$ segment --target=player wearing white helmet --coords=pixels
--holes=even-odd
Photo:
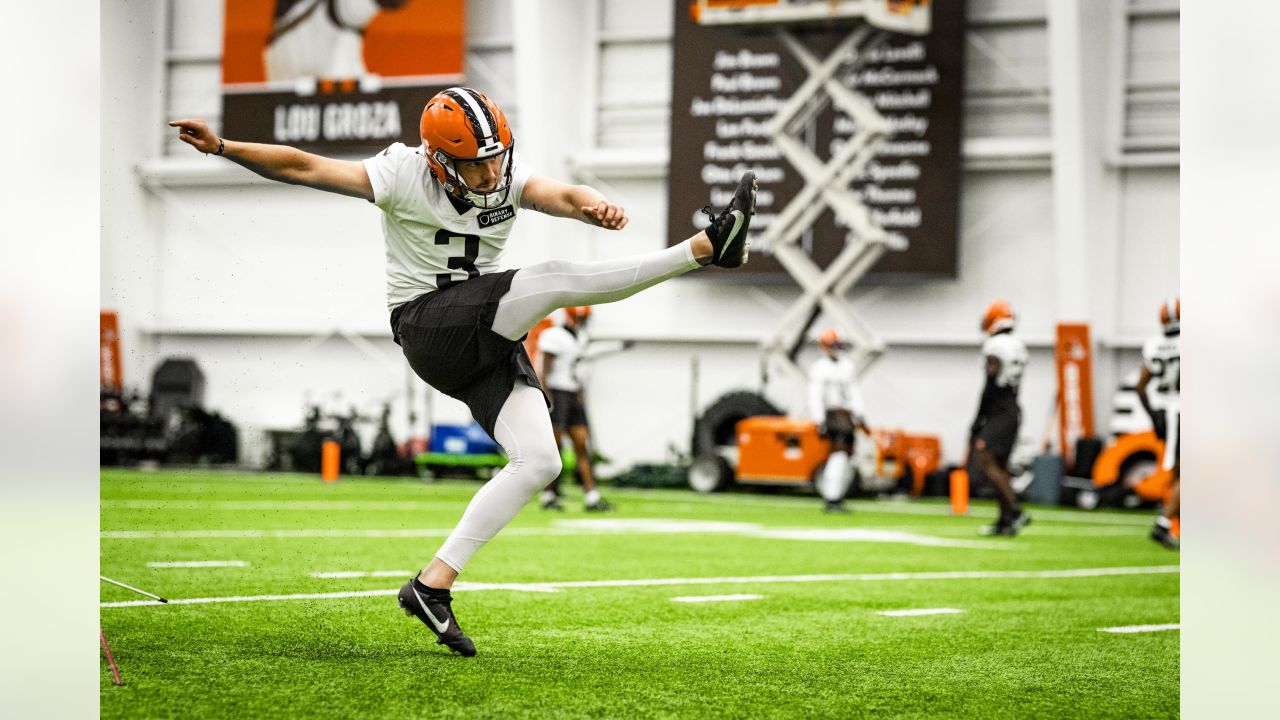
[[[843,501],[852,482],[853,470],[850,459],[854,450],[856,428],[869,432],[865,423],[862,397],[857,381],[856,368],[847,354],[848,344],[835,328],[828,328],[820,335],[819,344],[824,354],[812,363],[809,369],[809,409],[812,419],[819,424],[820,433],[830,441],[831,449],[819,481],[819,491],[824,500],[824,512],[848,513]]]
[[[987,336],[982,348],[985,364],[986,378],[979,408],[969,434],[973,460],[996,489],[1000,513],[995,524],[983,528],[983,534],[1014,536],[1032,520],[1022,508],[1012,488],[1008,462],[1018,436],[1021,418],[1017,395],[1028,357],[1025,345],[1012,334],[1016,324],[1016,316],[1011,305],[1007,301],[999,300],[989,306],[983,317],[981,328]]]
[[[1150,338],[1143,346],[1143,363],[1136,388],[1141,404],[1151,419],[1157,437],[1166,443],[1161,467],[1172,472],[1172,481],[1169,498],[1163,505],[1150,534],[1152,539],[1170,549],[1179,550],[1179,540],[1172,533],[1172,521],[1180,514],[1180,298],[1164,302],[1160,310],[1161,334]]]
[[[523,166],[514,150],[514,136],[499,105],[472,88],[454,87],[430,97],[422,114],[418,148],[397,143],[365,161],[335,160],[285,146],[225,140],[198,119],[174,120],[180,140],[205,153],[222,156],[270,179],[364,199],[380,209],[386,257],[387,297],[393,336],[416,374],[433,387],[466,403],[477,421],[507,452],[509,463],[477,492],[461,519],[429,564],[400,589],[399,605],[437,635],[438,642],[463,655],[475,655],[475,644],[461,631],[452,610],[450,588],[472,555],[499,532],[561,469],[546,400],[521,339],[552,310],[565,306],[614,302],[702,266],[739,267],[748,259],[747,235],[757,192],[755,174],[744,172],[727,208],[712,216],[708,227],[681,243],[659,251],[591,263],[551,261],[519,269],[501,269],[499,261],[520,211],[531,210],[618,232],[629,223],[625,211],[589,186],[564,184]]]

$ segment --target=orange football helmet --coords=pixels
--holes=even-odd
[[[425,148],[427,161],[433,177],[454,197],[480,209],[495,208],[506,202],[511,184],[514,139],[505,115],[499,106],[482,93],[467,87],[452,87],[437,94],[428,101],[421,115],[420,134]],[[498,187],[483,192],[469,187],[457,167],[457,162],[489,159],[501,157]]]
[[[568,320],[571,325],[579,325],[588,320],[591,314],[592,310],[591,306],[572,306],[564,308]]]
[[[826,351],[831,352],[847,349],[849,345],[837,328],[833,327],[827,327],[821,334],[819,338],[819,346]]]
[[[997,300],[988,307],[982,318],[981,327],[982,331],[988,335],[992,335],[1001,331],[1014,329],[1016,322],[1016,315],[1010,303],[1003,300]]]
[[[1180,333],[1180,297],[1167,300],[1162,304],[1160,311],[1160,320],[1165,335],[1170,336]]]

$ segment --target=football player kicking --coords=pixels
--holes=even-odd
[[[1179,550],[1179,539],[1172,533],[1172,521],[1180,514],[1180,298],[1163,303],[1160,313],[1162,333],[1149,339],[1143,346],[1143,363],[1136,389],[1140,402],[1152,421],[1157,437],[1166,443],[1161,465],[1162,469],[1171,471],[1172,479],[1169,497],[1163,505],[1150,534],[1152,539],[1171,550]],[[1154,379],[1155,385],[1151,398],[1148,394],[1148,386]]]
[[[1020,417],[1017,394],[1028,357],[1025,345],[1011,334],[1017,322],[1011,304],[1001,300],[991,304],[984,315],[981,327],[988,337],[981,348],[985,363],[986,379],[977,415],[971,427],[970,444],[974,461],[996,488],[1000,514],[995,524],[982,528],[982,534],[1014,536],[1032,520],[1022,509],[1010,483],[1011,477],[1008,462],[1018,436]]]
[[[455,86],[430,98],[421,115],[419,148],[397,143],[363,162],[330,159],[285,146],[220,139],[201,119],[174,120],[180,139],[203,153],[222,156],[266,178],[364,199],[382,211],[391,330],[414,372],[434,388],[466,403],[477,421],[508,452],[508,464],[476,493],[460,520],[428,565],[401,588],[398,599],[406,614],[419,618],[449,649],[471,657],[477,650],[460,628],[451,607],[450,588],[473,554],[513,519],[520,509],[562,469],[544,394],[520,338],[556,307],[619,301],[656,284],[704,265],[736,268],[748,260],[747,234],[757,192],[754,173],[744,173],[728,206],[710,217],[710,225],[678,245],[645,254],[591,263],[554,261],[503,271],[497,263],[518,215],[523,209],[576,220],[609,230],[622,230],[629,222],[624,210],[591,187],[565,184],[537,173],[519,161],[507,119],[499,106],[477,90]]]
[[[862,399],[853,362],[847,355],[848,345],[835,328],[826,328],[818,342],[824,354],[809,367],[809,408],[813,420],[819,424],[821,434],[830,440],[831,449],[819,482],[819,490],[824,500],[824,511],[831,513],[848,513],[843,500],[848,491],[854,473],[851,464],[856,429],[871,432],[865,423]]]

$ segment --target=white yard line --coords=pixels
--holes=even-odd
[[[1160,624],[1144,625],[1126,626],[1103,628],[1098,628],[1099,632],[1126,634],[1129,633],[1136,633],[1153,632],[1173,630],[1180,630],[1180,624],[1175,623],[1171,624]]]
[[[445,500],[213,500],[175,498],[171,499],[110,499],[100,501],[101,508],[179,510],[263,510],[337,511],[344,510],[391,511],[415,511],[464,505],[467,499]],[[729,504],[796,509],[815,507],[813,497],[773,498],[738,494],[696,495],[686,491],[616,488],[611,492],[643,502],[667,503],[677,507],[695,508]],[[1153,520],[1146,514],[1126,515],[1106,512],[1096,513],[1070,510],[1034,509],[1030,512],[1036,520],[1081,524],[1147,527]],[[951,516],[948,506],[940,501],[857,500],[849,502],[853,509],[864,512],[924,516]],[[311,486],[299,485],[299,491],[309,490]]]
[[[946,614],[954,614],[963,613],[964,610],[952,608],[921,608],[917,609],[908,609],[880,611],[876,613],[883,616],[896,617],[922,616]]]
[[[147,566],[153,568],[201,568],[224,567],[247,567],[248,563],[244,561],[232,560],[225,560],[223,561],[213,560],[207,561],[179,561],[157,562],[148,562]]]
[[[416,571],[408,570],[384,570],[382,571],[349,571],[315,572],[310,574],[310,577],[324,579],[342,579],[372,577],[408,577]]]
[[[763,599],[764,595],[754,594],[734,594],[732,595],[688,596],[679,596],[670,598],[673,602],[691,603],[722,602],[756,600]]]
[[[343,511],[350,510],[373,511],[415,511],[459,506],[461,501],[350,501],[328,500],[229,501],[174,499],[146,500],[135,499],[103,500],[100,504],[101,508],[143,510],[203,510],[226,511]]]
[[[553,521],[552,527],[508,528],[502,534],[511,536],[598,535],[631,534],[719,534],[755,538],[812,542],[859,542],[904,544],[922,546],[990,550],[1007,550],[1015,547],[1006,541],[956,539],[884,528],[859,528],[769,527],[754,523],[701,521],[657,518],[653,519],[586,519]],[[452,530],[444,528],[396,529],[306,529],[184,530],[130,530],[104,531],[100,534],[103,539],[179,539],[398,538],[447,537]]]
[[[457,583],[453,589],[459,591],[503,590],[533,592],[552,592],[573,588],[618,587],[687,586],[730,584],[902,581],[984,579],[1036,579],[1097,577],[1178,573],[1180,568],[1176,565],[1069,569],[1029,571],[968,571],[900,573],[833,574],[778,576],[753,576],[706,578],[671,578],[525,583]],[[343,592],[177,599],[169,599],[169,605],[290,600],[332,599],[394,595],[397,589]],[[100,607],[125,607],[159,605],[149,601],[100,602]]]

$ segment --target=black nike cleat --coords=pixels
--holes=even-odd
[[[1153,525],[1150,535],[1151,539],[1168,549],[1176,551],[1180,550],[1180,542],[1178,538],[1174,537],[1169,528],[1165,528],[1158,525]]]
[[[613,505],[603,498],[599,498],[595,503],[584,504],[584,510],[588,512],[607,512],[613,510]]]
[[[713,214],[709,205],[701,210],[709,216],[710,222],[705,231],[713,246],[713,254],[707,263],[726,268],[735,268],[747,263],[749,248],[747,236],[751,219],[754,214],[757,189],[756,175],[748,170],[741,178],[730,203],[718,214]]]
[[[833,514],[849,514],[850,510],[845,505],[842,501],[826,501],[823,508],[823,512]]]
[[[407,616],[416,617],[436,635],[438,644],[445,645],[451,650],[467,657],[476,656],[476,650],[473,641],[462,632],[451,609],[451,596],[450,591],[430,588],[419,582],[415,576],[402,587],[398,595],[399,605]]]

